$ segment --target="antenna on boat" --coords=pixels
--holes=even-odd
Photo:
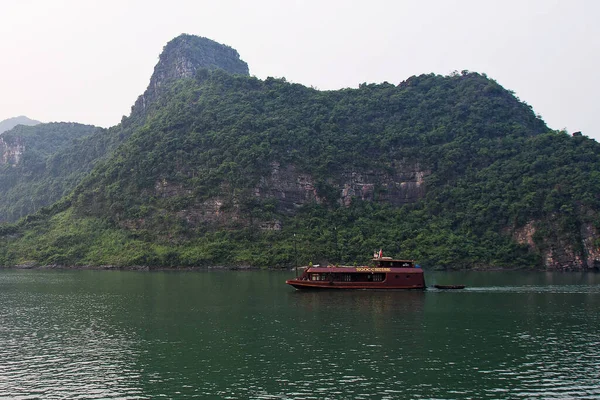
[[[338,237],[337,226],[334,226],[333,228],[334,230],[335,236],[335,253],[336,251],[335,257],[337,257],[337,264],[339,265],[341,262],[341,258],[338,246]]]
[[[296,237],[296,233],[293,234],[294,248],[294,255],[295,269],[296,279],[298,276],[298,267],[297,256]]]

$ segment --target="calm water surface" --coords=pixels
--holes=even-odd
[[[299,292],[282,282],[294,274],[289,272],[170,272],[76,271],[32,271],[0,270],[0,398],[23,399],[46,398],[252,398],[273,399],[325,398],[380,399],[411,398],[461,399],[600,398],[600,274],[495,272],[491,273],[426,273],[428,285],[462,283],[469,285],[463,291],[375,292]]]

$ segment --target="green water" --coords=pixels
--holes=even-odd
[[[428,285],[462,283],[469,287],[461,291],[300,292],[284,284],[292,272],[165,272],[0,270],[0,398],[280,398],[342,398],[346,399],[421,398],[544,398],[600,398],[600,274],[522,273],[426,273]]]

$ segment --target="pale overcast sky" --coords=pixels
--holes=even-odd
[[[324,89],[356,87],[363,82],[388,82],[398,84],[412,75],[432,72],[445,75],[465,69],[485,73],[526,102],[554,129],[581,130],[586,135],[600,140],[598,103],[600,99],[600,1],[592,0],[453,0],[406,1],[402,0],[308,0],[304,1],[268,0],[243,1],[225,0],[130,0],[0,0],[0,120],[20,115],[43,121],[72,121],[107,127],[117,124],[146,87],[163,46],[181,32],[203,36],[237,49],[249,66],[251,75],[264,79],[269,76],[284,77],[289,81]]]

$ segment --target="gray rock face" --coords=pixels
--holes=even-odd
[[[207,38],[184,34],[179,36],[168,42],[160,56],[158,64],[155,67],[150,83],[149,88],[157,89],[166,83],[180,79],[193,76],[196,71],[201,68],[214,69],[222,69],[232,74],[236,74],[249,75],[248,65],[240,59],[238,52],[234,49],[228,46],[220,44]]]
[[[555,233],[561,230],[559,226],[550,222],[552,226],[551,233],[539,238],[537,242],[534,237],[541,221],[531,220],[523,227],[513,230],[512,235],[519,244],[524,244],[534,251],[539,252],[543,259],[543,263],[544,267],[550,270],[565,270],[569,271],[573,270],[594,271],[600,270],[600,249],[597,245],[599,234],[598,230],[590,223],[583,223],[580,228],[579,243],[574,243]]]
[[[24,151],[25,151],[25,146],[23,142],[19,136],[17,138],[10,142],[5,141],[3,137],[0,136],[0,165],[7,164],[13,165],[13,166],[18,164]]]
[[[167,43],[162,52],[156,65],[148,87],[143,95],[139,97],[132,109],[132,113],[144,111],[156,98],[167,85],[179,79],[193,77],[198,69],[221,69],[232,74],[250,75],[247,63],[242,60],[235,49],[206,38],[187,34],[182,34]]]
[[[422,169],[418,164],[408,163],[404,165],[399,165],[387,174],[380,171],[346,171],[339,180],[329,182],[330,186],[339,194],[337,201],[344,206],[349,206],[354,199],[390,203],[396,205],[416,202],[425,195],[424,178],[432,172]],[[270,176],[262,178],[260,183],[255,189],[254,195],[258,198],[266,199],[273,198],[277,199],[280,209],[287,211],[292,211],[297,207],[312,201],[319,203],[323,201],[318,195],[313,177],[307,174],[297,172],[293,166],[281,167],[279,163],[273,163]]]
[[[343,206],[348,206],[356,199],[368,201],[383,202],[399,205],[416,202],[425,195],[424,178],[432,172],[421,168],[418,164],[406,162],[398,165],[387,173],[372,171],[348,171],[339,178],[328,183],[337,194],[336,201]],[[250,195],[259,200],[276,200],[278,211],[292,215],[297,208],[311,202],[322,203],[328,200],[319,196],[315,179],[309,174],[298,171],[294,165],[282,165],[278,162],[272,162],[270,174],[262,177]],[[230,198],[231,189],[225,185],[221,189],[221,195],[196,204],[178,212],[176,216],[191,226],[197,227],[206,224],[226,225],[234,222],[253,223],[258,224],[261,230],[281,230],[280,221],[249,221],[240,208],[241,198]],[[180,185],[168,182],[163,179],[155,183],[154,195],[161,198],[188,195],[193,191]],[[129,221],[132,226],[141,227],[145,221]]]

